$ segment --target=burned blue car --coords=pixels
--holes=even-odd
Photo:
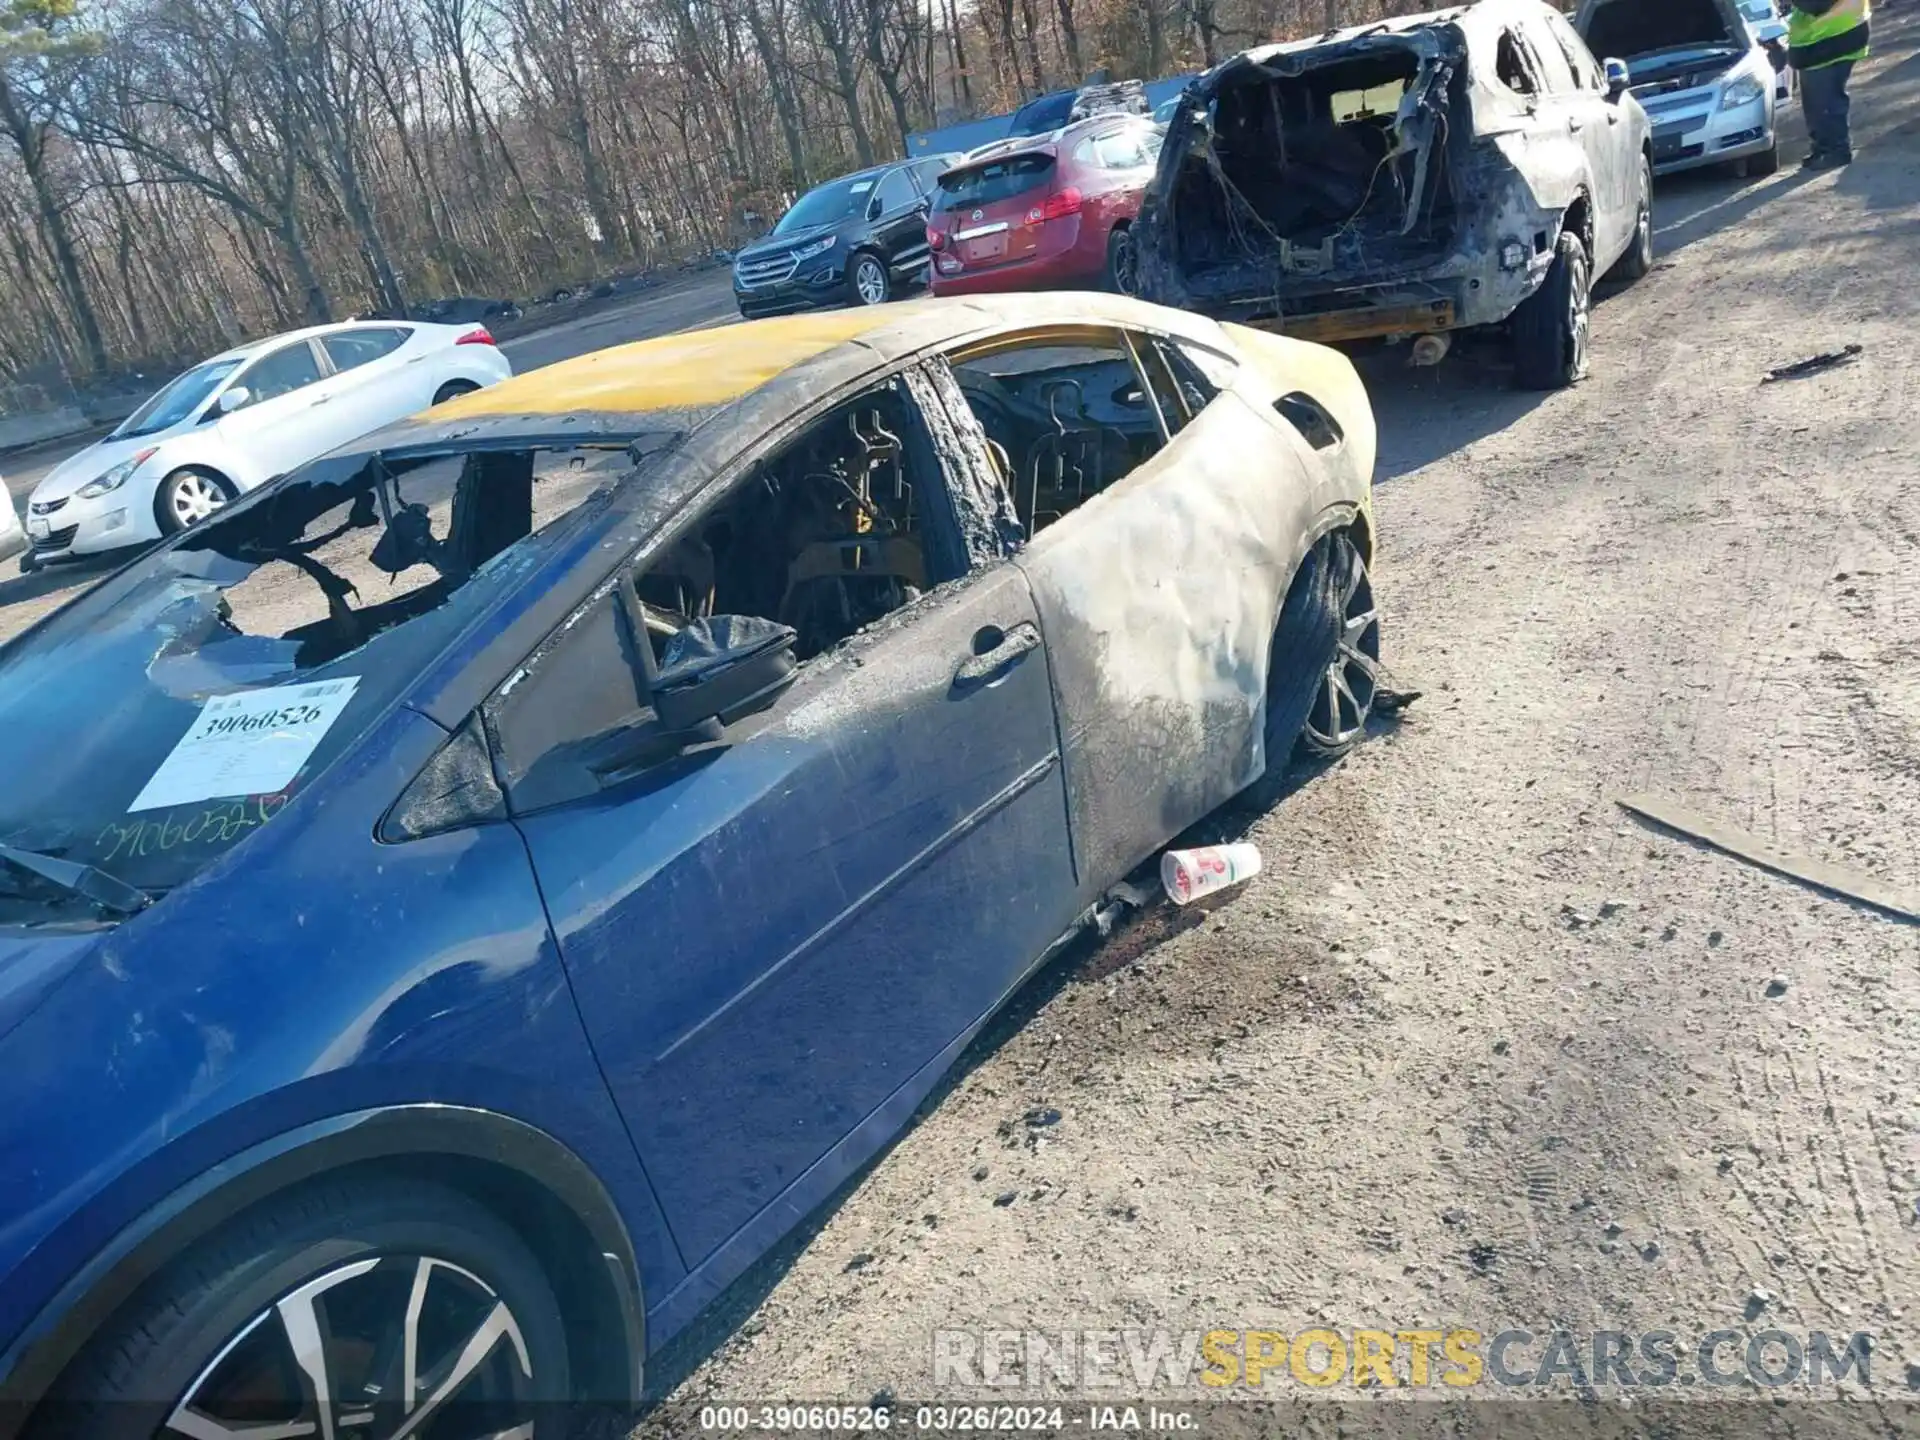
[[[268,485],[113,575],[0,650],[0,724],[14,756],[0,827],[0,1430],[42,1436],[524,1437],[559,1433],[558,1401],[636,1402],[647,1356],[892,1138],[995,1009],[1167,839],[1227,800],[1268,790],[1296,745],[1337,756],[1360,735],[1375,697],[1380,633],[1371,584],[1373,420],[1352,366],[1331,351],[1111,297],[1026,296],[778,319],[603,351],[438,407]]]

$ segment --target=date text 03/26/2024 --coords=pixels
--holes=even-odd
[[[702,1407],[699,1417],[702,1432],[726,1434],[783,1434],[873,1432],[992,1434],[1059,1431],[1193,1433],[1199,1428],[1193,1412],[1172,1407],[1120,1405],[1064,1406],[1060,1405],[952,1404],[906,1406],[870,1405],[844,1406],[816,1405],[719,1405]]]

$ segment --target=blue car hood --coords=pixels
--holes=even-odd
[[[0,928],[0,1040],[4,1038],[37,1008],[49,993],[88,959],[111,931],[39,931]]]

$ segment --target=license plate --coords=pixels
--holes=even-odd
[[[30,536],[35,539],[47,539],[51,532],[50,522],[41,518],[29,518],[28,528]]]
[[[1684,137],[1681,133],[1669,136],[1655,137],[1653,144],[1653,154],[1656,159],[1669,158],[1682,150]]]
[[[1000,258],[1006,253],[1007,243],[1006,233],[1002,232],[965,241],[965,258],[971,261],[982,261]]]

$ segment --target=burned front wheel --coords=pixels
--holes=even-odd
[[[1563,231],[1558,238],[1555,255],[1542,285],[1513,312],[1512,323],[1514,383],[1522,389],[1543,390],[1566,388],[1584,377],[1587,371],[1591,296],[1591,263],[1585,243],[1572,231]]]

